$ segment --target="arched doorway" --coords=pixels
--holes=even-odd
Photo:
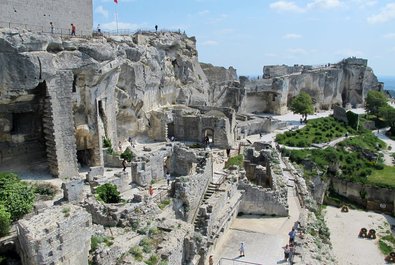
[[[204,136],[203,138],[205,143],[208,144],[212,144],[210,145],[214,144],[214,130],[210,128],[207,128],[203,130],[203,136]]]

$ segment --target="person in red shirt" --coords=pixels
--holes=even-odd
[[[74,36],[76,35],[76,27],[72,22],[71,24],[71,35]]]

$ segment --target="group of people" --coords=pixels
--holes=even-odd
[[[71,31],[70,35],[72,36],[76,36],[76,27],[72,22],[71,25]],[[54,34],[55,29],[54,24],[53,22],[49,22],[50,26],[51,35],[52,34]]]
[[[288,263],[293,264],[293,260],[295,253],[295,239],[297,235],[298,231],[299,233],[299,237],[302,238],[303,238],[303,233],[299,221],[296,221],[293,226],[290,232],[288,233],[289,237],[289,242],[283,247],[284,251],[284,260],[290,262]]]

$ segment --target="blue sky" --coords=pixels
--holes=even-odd
[[[376,75],[395,76],[395,0],[294,0],[290,1],[262,0],[118,0],[118,6],[111,0],[94,0],[94,25],[100,24],[103,30],[116,30],[115,14],[117,8],[119,29],[153,29],[156,24],[162,29],[168,29],[185,31],[187,35],[196,37],[200,61],[226,67],[231,66],[235,67],[239,75],[261,75],[263,65],[282,64],[310,64],[314,65],[338,62],[343,58],[351,56],[367,58]]]

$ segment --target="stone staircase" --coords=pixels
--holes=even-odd
[[[54,175],[58,175],[58,166],[57,161],[56,146],[54,134],[55,134],[54,127],[53,117],[52,114],[53,112],[51,104],[50,98],[48,95],[45,99],[44,105],[43,124],[43,131],[45,140],[47,157],[48,161],[48,165],[51,173]]]
[[[211,213],[212,207],[213,206],[208,205],[204,206],[204,205],[209,198],[219,189],[220,184],[215,184],[217,183],[210,182],[204,195],[202,202],[198,211],[199,211],[197,216],[194,222],[195,231],[197,232],[201,232],[203,235],[207,235],[207,213]]]

